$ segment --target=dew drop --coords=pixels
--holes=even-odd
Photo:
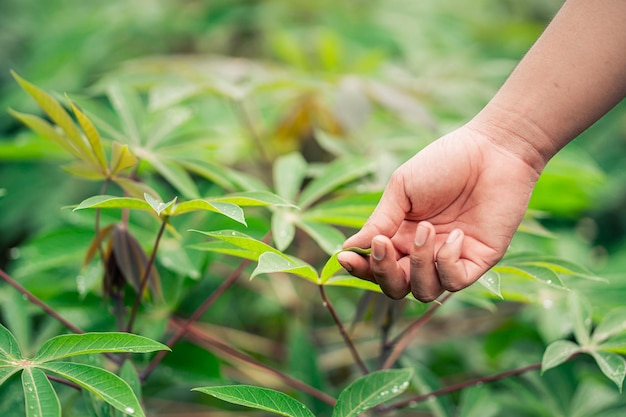
[[[135,410],[134,409],[130,407],[126,407],[124,410],[125,413],[128,414],[134,414],[135,412]]]
[[[552,284],[552,279],[551,281],[550,279],[545,282],[548,284]]]
[[[231,232],[232,237],[233,236],[236,236],[236,232],[232,231],[234,232]]]
[[[323,302],[322,305],[323,307],[327,307],[328,305],[328,303],[327,302]]]

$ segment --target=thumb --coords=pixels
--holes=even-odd
[[[385,190],[377,206],[372,214],[362,228],[357,233],[346,240],[343,246],[345,248],[353,247],[368,248],[371,246],[371,242],[374,236],[383,235],[390,238],[396,233],[410,208],[410,203],[405,191],[402,181],[395,180],[395,175],[390,181]]]

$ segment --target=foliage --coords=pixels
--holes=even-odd
[[[620,393],[626,369],[623,357],[626,316],[620,257],[607,252],[621,243],[614,236],[601,248],[602,213],[611,213],[622,164],[599,145],[573,144],[551,162],[538,184],[529,211],[505,258],[473,286],[427,305],[409,299],[396,302],[385,298],[374,284],[343,274],[336,258],[346,234],[361,226],[374,208],[390,172],[416,150],[478,110],[554,11],[557,2],[501,2],[458,0],[433,3],[397,0],[354,4],[330,2],[191,2],[186,9],[171,1],[128,6],[122,19],[107,26],[103,51],[113,51],[128,37],[123,26],[147,10],[168,40],[160,51],[147,22],[131,45],[96,75],[97,57],[62,77],[59,63],[42,81],[45,57],[39,49],[12,73],[8,127],[0,144],[3,245],[9,248],[0,263],[2,324],[0,331],[0,414],[52,415],[81,416],[157,415],[166,408],[244,415],[241,406],[284,416],[357,416],[400,410],[407,415],[460,416],[577,416],[620,415],[626,407]],[[84,25],[104,26],[105,13],[93,13],[88,22],[69,18],[67,32],[84,33]],[[60,51],[63,37],[46,26],[27,37],[51,36]],[[164,55],[127,60],[144,47]],[[620,123],[609,124],[611,135],[625,135]],[[105,9],[114,14],[125,8],[115,0]],[[607,175],[595,160],[610,162]],[[182,50],[195,54],[168,56]]]

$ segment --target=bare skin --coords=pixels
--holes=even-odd
[[[435,300],[444,290],[457,291],[470,285],[501,259],[524,215],[534,186],[543,169],[552,156],[626,96],[626,0],[568,0],[540,38],[487,106],[467,124],[430,144],[394,172],[375,211],[361,230],[346,241],[344,247],[372,248],[371,255],[366,257],[350,252],[341,253],[338,260],[352,275],[378,283],[388,297],[399,299],[410,293],[422,302]]]

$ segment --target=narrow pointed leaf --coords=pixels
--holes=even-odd
[[[36,355],[33,361],[40,362],[55,360],[77,355],[108,352],[117,353],[125,352],[132,353],[147,353],[162,350],[170,350],[167,346],[145,337],[133,334],[116,332],[108,332],[104,333],[95,333],[73,334],[62,335],[54,337],[45,342]]]
[[[53,372],[77,384],[87,390],[98,396],[118,410],[133,417],[146,417],[138,400],[130,386],[122,379],[116,375],[103,369],[94,366],[76,363],[62,362],[47,362],[39,365],[40,368]]]
[[[86,162],[82,160],[77,160],[62,166],[63,170],[77,177],[82,178],[89,180],[101,180],[105,178],[105,173],[97,166],[92,163]]]
[[[282,253],[269,245],[240,232],[232,230],[227,230],[212,232],[206,232],[195,230],[191,230],[213,238],[221,240],[246,250],[255,255],[255,261],[265,252],[273,252],[283,257]]]
[[[320,276],[320,284],[324,284],[334,275],[339,271],[343,269],[343,268],[337,259],[341,251],[337,251],[337,252],[333,254],[325,264],[322,269]]]
[[[103,171],[106,171],[107,164],[102,144],[99,133],[91,121],[85,115],[74,103],[70,101],[70,105],[88,141],[91,148],[93,158]]]
[[[570,341],[564,340],[557,340],[549,345],[544,352],[542,359],[542,373],[565,362],[573,355],[578,353],[582,350],[580,346]]]
[[[313,267],[298,259],[292,258],[285,255],[274,252],[267,252],[259,256],[258,265],[252,273],[250,279],[251,279],[261,274],[281,272],[289,273],[306,279],[314,283],[319,283],[319,278],[317,273]]]
[[[320,176],[316,177],[302,192],[298,201],[297,205],[303,208],[310,206],[315,202],[340,186],[366,175],[372,171],[373,164],[369,161],[358,158],[352,159],[341,159],[334,162],[329,165]]]
[[[274,206],[297,207],[286,199],[267,191],[250,191],[248,192],[243,192],[230,194],[220,197],[207,199],[208,201],[215,202],[221,202],[235,204],[241,206]]]
[[[17,340],[11,332],[7,328],[0,324],[0,359],[11,361],[16,360],[22,359],[23,357]]]
[[[383,293],[379,285],[372,282],[349,275],[338,275],[330,278],[323,284],[326,286],[334,286],[356,288],[374,292]]]
[[[578,343],[582,346],[587,346],[590,342],[590,336],[592,324],[592,308],[587,298],[580,294],[575,292],[570,294],[568,301],[568,308],[572,322],[574,335]]]
[[[279,250],[283,251],[289,247],[295,237],[296,229],[294,222],[298,215],[292,211],[294,210],[278,208],[280,209],[275,210],[271,219],[271,224],[272,236],[274,243]]]
[[[128,178],[124,178],[117,176],[112,179],[118,185],[130,196],[141,200],[143,198],[144,194],[148,194],[156,198],[159,197],[157,192],[145,183],[133,180]]]
[[[340,393],[333,411],[332,417],[355,417],[367,410],[372,408],[401,394],[408,387],[412,374],[412,369],[399,369],[395,370],[387,370],[374,372],[358,379]]]
[[[131,388],[135,395],[141,403],[142,393],[141,381],[134,364],[129,360],[125,360],[119,372],[119,375]]]
[[[53,387],[43,371],[39,369],[27,367],[22,371],[22,383],[25,399],[25,403],[26,417],[61,417],[61,408],[59,400]]]
[[[198,190],[190,175],[179,165],[169,160],[164,156],[151,154],[147,154],[143,156],[154,168],[158,173],[174,187],[186,198],[195,199],[200,197]]]
[[[174,205],[177,199],[176,197],[168,202],[164,202],[159,199],[155,198],[147,193],[143,195],[145,200],[156,213],[159,217],[162,212],[167,210],[169,208]]]
[[[293,153],[278,157],[273,166],[273,182],[278,195],[288,200],[295,200],[305,178],[307,173],[307,163],[300,153]]]
[[[137,164],[138,160],[130,151],[128,145],[123,145],[115,141],[112,144],[112,153],[110,165],[110,170],[113,175],[117,174],[125,169],[133,167]]]
[[[342,245],[345,240],[345,236],[337,229],[331,226],[324,224],[305,221],[297,221],[297,225],[311,237],[320,247],[325,252],[329,255],[331,255],[341,249]]]
[[[319,203],[308,209],[302,215],[303,219],[309,221],[356,228],[361,228],[365,223],[374,210],[381,196],[380,192],[371,193],[347,194]]]
[[[626,331],[626,307],[619,307],[608,312],[595,329],[592,336],[592,343],[596,344],[604,342],[606,339]]]
[[[561,289],[565,289],[563,282],[555,272],[548,268],[544,268],[530,265],[526,265],[517,263],[513,264],[503,263],[505,264],[499,264],[493,267],[491,270],[503,274],[510,274],[539,281],[550,286]]]
[[[176,205],[173,209],[171,215],[175,216],[195,211],[209,211],[221,214],[226,216],[246,226],[245,216],[242,208],[238,205],[230,203],[212,200],[198,199],[194,199],[188,201],[182,202]]]
[[[78,159],[82,159],[82,154],[62,135],[47,121],[37,116],[21,113],[13,110],[9,110],[9,113],[14,117],[39,135],[56,143],[69,153]]]
[[[22,369],[21,367],[10,365],[0,365],[0,386],[14,374]]]
[[[141,143],[141,136],[138,123],[139,119],[142,115],[142,107],[139,98],[136,93],[123,87],[116,83],[111,83],[107,88],[107,95],[117,114],[122,122],[124,132],[133,144],[138,145]]]
[[[124,209],[134,209],[152,211],[152,207],[144,200],[136,198],[126,197],[119,197],[107,195],[99,195],[88,198],[81,202],[78,206],[74,208],[74,211],[85,209],[105,208]]]
[[[304,404],[281,392],[265,388],[247,385],[238,385],[234,386],[221,386],[194,388],[193,391],[197,391],[231,403],[248,407],[288,417],[314,417],[314,415]]]
[[[598,350],[599,351],[591,351],[590,354],[595,360],[602,372],[612,381],[616,384],[621,394],[624,378],[626,375],[626,360],[621,356],[611,352],[602,351]]]
[[[259,255],[255,252],[238,247],[227,242],[219,241],[214,241],[210,242],[204,242],[188,246],[188,248],[196,250],[220,253],[237,257],[251,260],[256,261]]]

